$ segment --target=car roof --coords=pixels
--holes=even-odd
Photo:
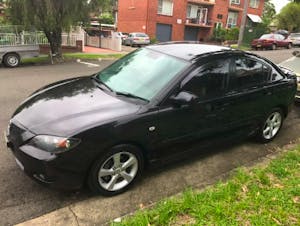
[[[179,58],[189,61],[191,61],[198,57],[202,55],[213,53],[224,52],[233,51],[237,51],[228,47],[213,45],[194,43],[164,43],[160,44],[148,46],[146,48],[156,51],[160,52]]]

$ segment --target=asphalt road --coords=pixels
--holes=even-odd
[[[261,145],[248,141],[230,146],[224,151],[224,148],[215,148],[210,155],[200,156],[192,160],[178,164],[174,164],[147,174],[141,182],[130,191],[114,198],[110,204],[106,198],[98,197],[106,205],[105,209],[112,208],[117,209],[123,207],[118,213],[126,213],[124,209],[130,210],[141,202],[144,203],[150,203],[162,197],[176,193],[184,189],[185,186],[191,186],[200,187],[211,179],[219,176],[240,165],[248,164],[284,145],[298,138],[300,133],[300,107],[295,107],[287,119],[281,132],[275,141],[268,145]],[[12,225],[41,215],[79,201],[85,200],[91,197],[90,193],[84,190],[76,193],[66,193],[49,189],[38,184],[27,177],[23,173],[17,166],[12,154],[6,149],[3,136],[0,136],[0,225]],[[59,65],[35,66],[20,67],[15,69],[0,68],[0,131],[4,131],[8,123],[10,116],[23,99],[35,90],[42,86],[58,80],[78,76],[92,74],[112,62],[105,61],[90,64],[78,63],[68,63]],[[260,54],[278,63],[291,57],[291,50],[280,50],[276,51],[255,51]],[[107,216],[110,216],[107,211]]]

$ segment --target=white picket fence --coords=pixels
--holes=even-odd
[[[118,36],[113,35],[109,37],[90,36],[87,33],[86,38],[86,45],[93,47],[111,49],[117,51],[122,51],[122,42],[121,37],[116,37]]]
[[[40,33],[22,33],[18,34],[10,33],[0,33],[0,46],[10,46],[23,45],[44,44],[49,44],[49,43],[46,37],[43,33],[39,32]],[[62,34],[62,45],[65,46],[70,46],[75,47],[76,45],[76,41],[79,40],[83,40],[83,35],[79,34]]]

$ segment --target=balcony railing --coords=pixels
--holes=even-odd
[[[215,0],[188,0],[188,2],[193,3],[204,5],[215,5]]]
[[[186,21],[186,26],[202,27],[212,28],[210,27],[212,27],[212,23],[210,21],[212,20],[206,20],[204,21],[199,18],[187,18]]]

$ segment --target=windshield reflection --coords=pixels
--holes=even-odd
[[[131,96],[135,96],[149,101],[168,83],[181,71],[190,63],[183,60],[144,48],[145,49],[140,49],[124,57],[99,73],[97,77],[100,81],[110,88],[116,93],[120,93],[131,94]]]

